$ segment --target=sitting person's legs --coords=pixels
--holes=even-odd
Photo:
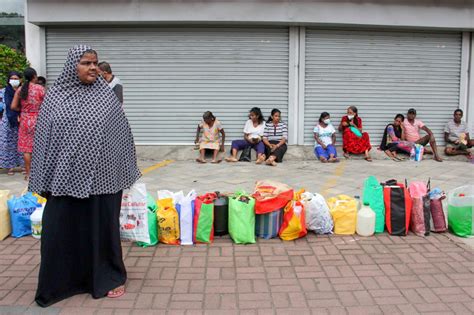
[[[259,164],[265,161],[265,146],[262,140],[257,143],[252,145],[253,149],[256,151],[257,155],[257,164]]]
[[[329,156],[328,161],[331,162],[336,162],[338,161],[337,156],[337,152],[335,147],[331,144],[327,146],[326,151]]]
[[[237,155],[238,151],[242,150],[250,146],[250,143],[243,139],[241,140],[233,140],[231,144],[231,157],[227,158],[226,157],[226,161],[231,162],[237,162]]]
[[[323,149],[321,146],[317,146],[314,151],[316,156],[321,162],[325,163],[328,161],[329,157],[328,151],[327,149]]]

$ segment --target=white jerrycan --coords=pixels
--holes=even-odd
[[[358,212],[357,216],[357,220],[356,231],[358,235],[363,236],[370,236],[374,234],[375,228],[375,220],[376,218],[375,213],[368,205],[364,204]]]

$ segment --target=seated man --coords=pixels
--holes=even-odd
[[[442,162],[442,158],[438,154],[436,142],[433,134],[431,130],[420,120],[416,119],[416,111],[413,107],[407,111],[407,118],[403,122],[406,140],[418,144],[425,146],[429,143],[433,151],[435,161]],[[419,131],[420,129],[425,131],[428,134],[423,137],[420,136]]]
[[[462,109],[456,109],[454,112],[453,119],[448,122],[444,130],[446,145],[445,153],[448,155],[463,155],[470,156],[471,152],[467,149],[472,146],[472,145],[468,130],[466,123],[462,121],[463,113]]]

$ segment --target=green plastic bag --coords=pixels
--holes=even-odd
[[[385,208],[383,194],[383,187],[377,180],[375,176],[370,176],[364,181],[363,198],[363,205],[369,205],[371,209],[375,212],[376,217],[375,228],[375,233],[383,233],[385,225]]]
[[[147,197],[148,220],[148,226],[150,238],[150,243],[141,242],[137,242],[137,245],[143,247],[155,246],[158,242],[158,236],[157,215],[156,217],[157,206],[155,200],[148,192]]]
[[[234,195],[229,197],[229,214],[228,221],[229,233],[233,241],[238,244],[248,244],[255,243],[255,213],[254,209],[255,205],[255,199],[248,194],[242,191],[237,191]]]
[[[195,243],[212,243],[214,236],[214,229],[213,225],[214,219],[214,202],[217,197],[216,193],[207,193],[207,194],[199,196],[195,199],[194,224],[193,222],[193,238]]]
[[[469,237],[474,235],[474,210],[473,206],[474,202],[474,185],[467,185],[456,188],[448,193],[448,226],[450,231],[455,234],[462,237]]]

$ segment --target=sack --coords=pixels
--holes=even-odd
[[[421,236],[428,236],[430,231],[430,220],[431,216],[430,207],[430,201],[428,193],[430,189],[430,181],[429,179],[427,184],[423,183],[425,182],[417,181],[411,182],[408,188],[412,200],[411,221],[410,228],[416,235]]]
[[[28,235],[32,234],[30,216],[38,207],[42,207],[40,203],[38,203],[37,198],[30,192],[28,192],[19,197],[13,196],[7,203],[10,215],[12,231],[12,236],[17,238]]]
[[[229,197],[229,220],[228,225],[229,229],[229,233],[235,244],[248,244],[255,243],[255,215],[254,208],[256,200],[244,192],[240,191]]]
[[[244,149],[243,149],[239,158],[239,161],[244,162],[251,162],[251,153],[252,147],[248,147]]]
[[[355,234],[356,230],[357,211],[358,201],[354,198],[350,197],[346,195],[339,195],[336,197],[328,198],[327,202],[329,206],[331,215],[333,219],[334,223],[334,233],[341,235],[351,235]]]
[[[158,227],[159,242],[162,243],[172,245],[179,245],[180,231],[179,216],[175,206],[174,199],[172,198],[165,198],[163,199],[158,199],[157,202],[158,209],[157,213]]]
[[[467,237],[474,234],[473,214],[474,196],[474,185],[467,185],[456,188],[448,193],[448,226],[450,231],[459,236],[463,237]]]
[[[197,197],[195,201],[195,207],[193,231],[193,238],[195,243],[212,243],[214,236],[214,229],[213,225],[214,217],[214,202],[217,197],[216,193],[209,193]]]
[[[306,226],[308,230],[312,230],[317,234],[331,234],[333,230],[334,224],[330,213],[329,208],[323,196],[319,194],[313,194],[309,192],[305,192],[301,195],[302,197],[301,203],[303,203],[305,210],[305,214]]]
[[[361,131],[357,128],[353,126],[350,126],[349,128],[352,133],[355,133],[353,134],[360,138],[362,137],[362,135]]]
[[[422,160],[424,151],[424,147],[420,144],[416,144],[412,146],[410,153],[410,159],[418,162]]]
[[[383,184],[384,186],[384,201],[386,212],[385,214],[387,230],[391,235],[403,236],[408,234],[408,229],[410,224],[410,220],[412,205],[412,201],[409,192],[405,185],[394,180],[390,180]]]
[[[256,214],[255,219],[255,232],[256,236],[261,238],[268,239],[274,238],[278,236],[278,233],[281,227],[283,219],[283,208],[278,210],[263,214]]]
[[[10,190],[0,190],[0,240],[4,240],[7,236],[11,234],[11,221],[7,203],[8,197],[9,199]]]
[[[193,245],[193,232],[194,210],[195,200],[197,195],[195,191],[191,190],[187,195],[182,197],[177,200],[176,208],[178,212],[179,216],[180,228],[180,237],[181,245]]]
[[[301,201],[301,195],[305,190],[301,190],[296,193],[292,201],[288,202],[284,209],[283,222],[279,232],[279,235],[282,240],[292,240],[303,237],[307,234],[306,224],[305,217],[305,211],[304,206]]]
[[[147,194],[147,215],[148,231],[150,240],[148,243],[144,242],[137,242],[137,245],[143,247],[155,246],[158,242],[158,228],[156,210],[157,212],[157,206],[156,202],[152,196],[148,193]]]
[[[383,187],[377,180],[375,176],[370,176],[364,181],[363,196],[363,204],[368,204],[374,212],[376,216],[375,227],[375,233],[383,233],[385,226],[385,208],[383,196]]]
[[[122,195],[120,218],[120,235],[122,240],[150,243],[150,238],[148,224],[147,195],[145,183],[136,183],[129,189],[124,191]]]
[[[431,231],[439,233],[445,232],[447,229],[447,225],[446,216],[444,212],[443,206],[443,202],[446,198],[445,193],[438,188],[434,188],[429,194],[430,200],[431,221],[430,223],[431,227]]]
[[[228,197],[220,194],[219,192],[216,192],[217,198],[214,203],[214,235],[221,236],[228,234],[228,224],[229,210]]]
[[[255,200],[255,214],[261,214],[266,213],[274,211],[281,209],[285,207],[289,201],[293,199],[294,192],[292,188],[288,185],[271,180],[262,180],[256,182],[255,190],[252,196]]]

